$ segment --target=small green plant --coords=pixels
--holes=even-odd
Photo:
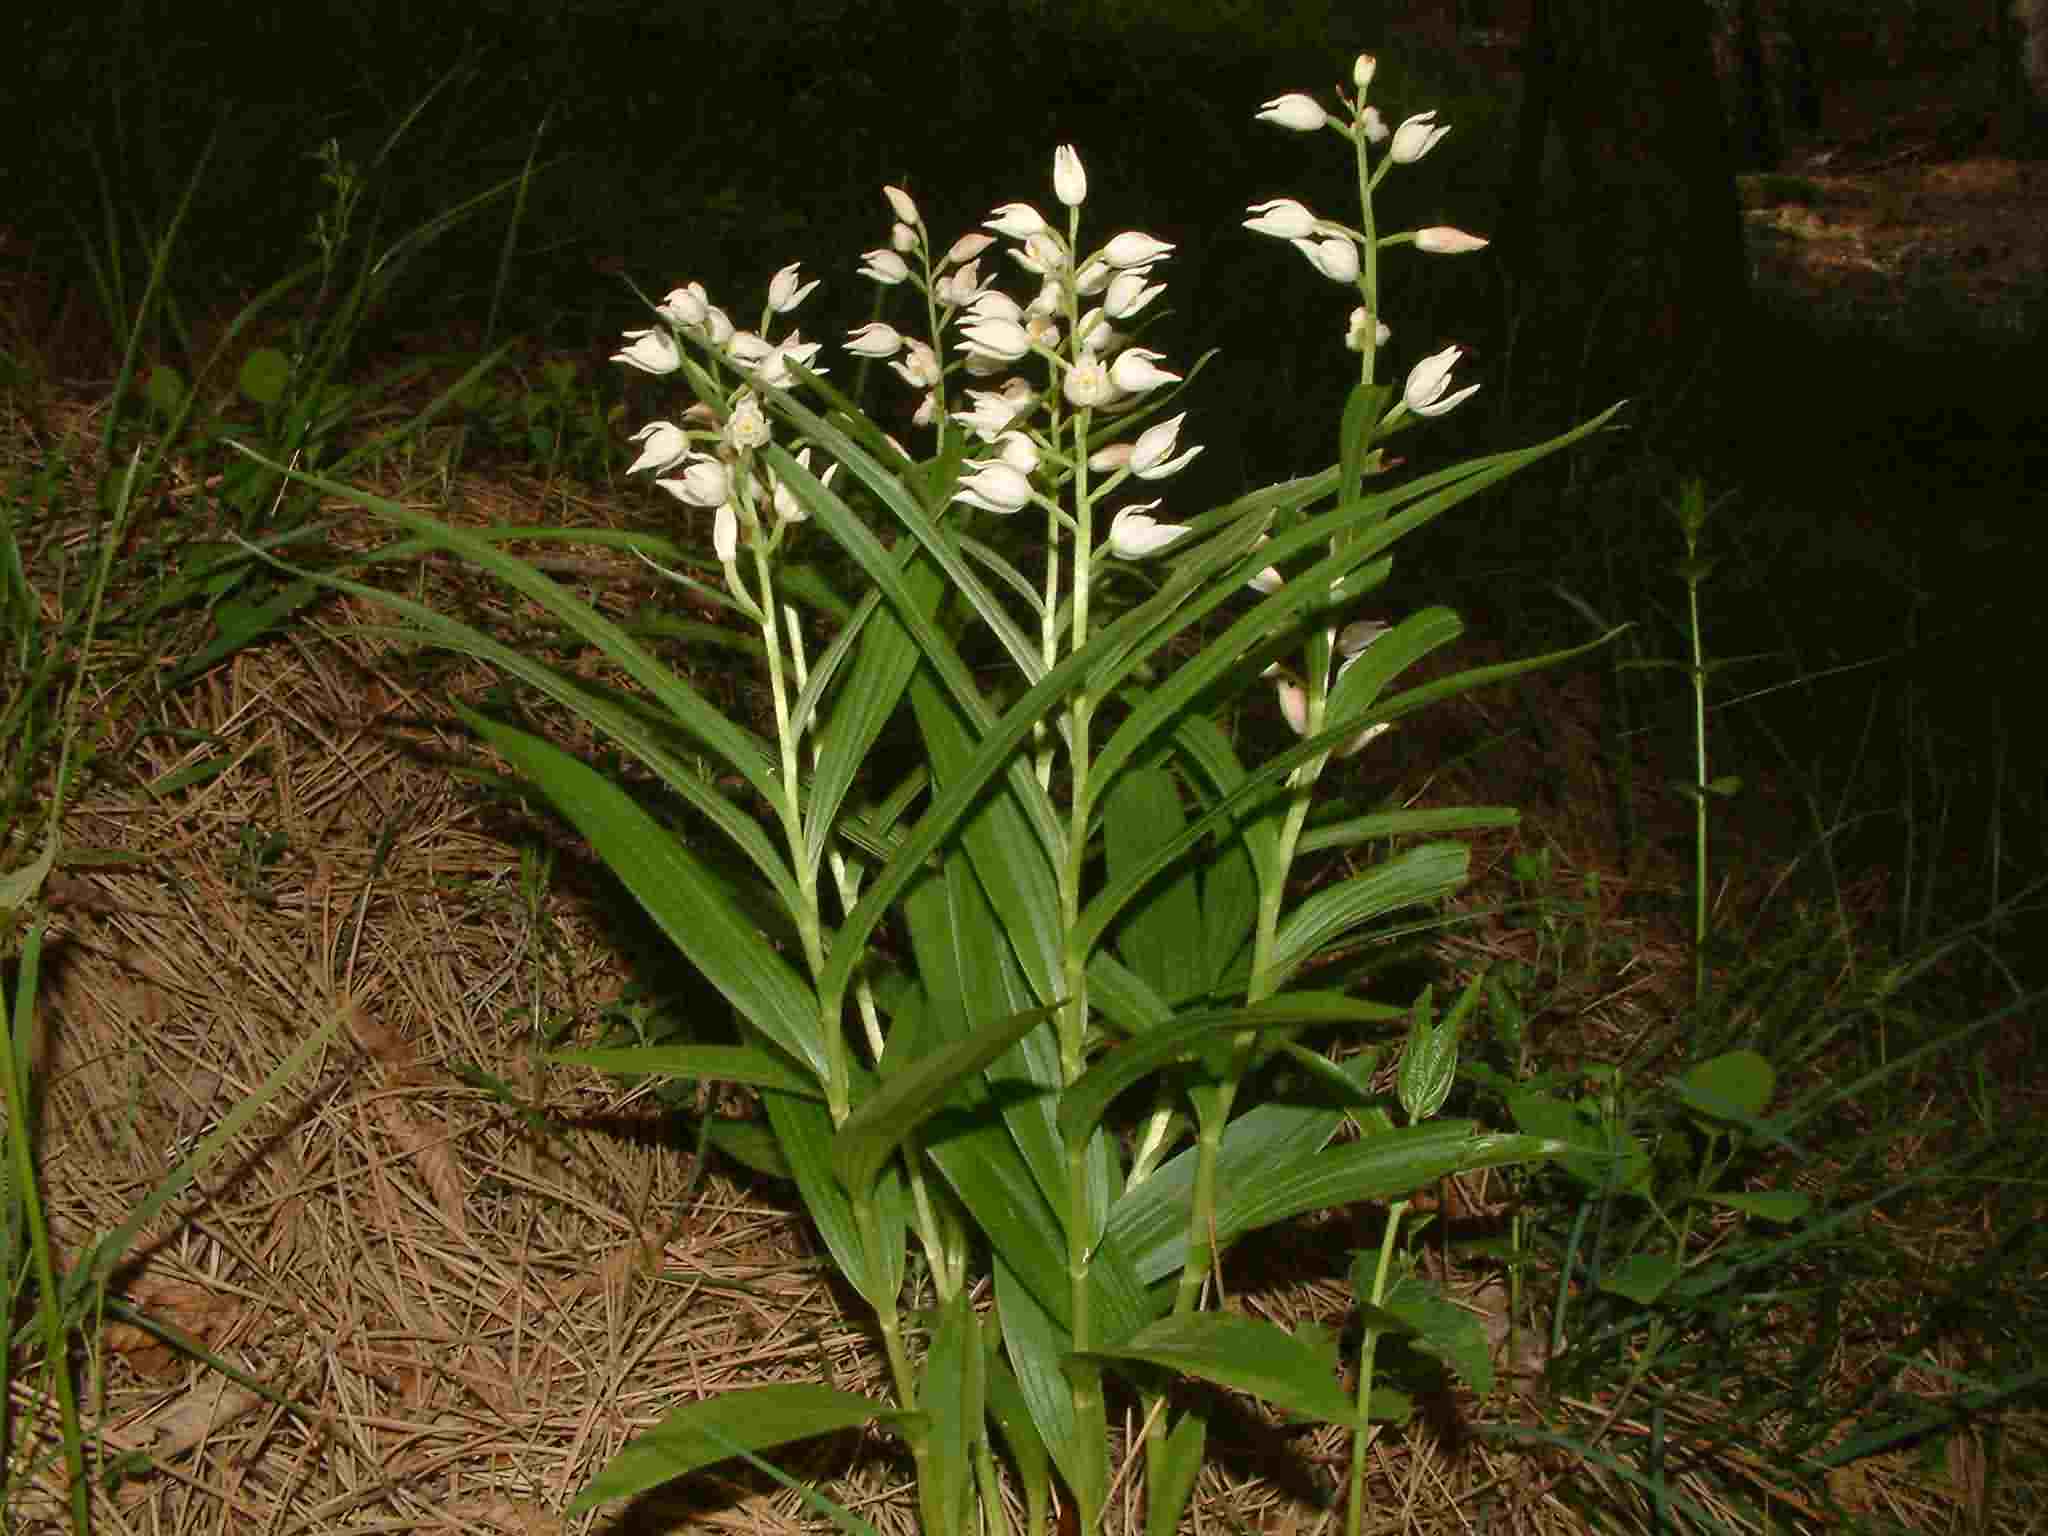
[[[1549,1156],[1559,1144],[1440,1118],[1475,989],[1445,1016],[1348,995],[1349,953],[1400,912],[1429,908],[1465,878],[1467,851],[1440,834],[1502,821],[1498,810],[1393,812],[1310,826],[1323,770],[1435,700],[1560,658],[1490,668],[1396,691],[1402,673],[1460,632],[1448,610],[1422,607],[1398,622],[1356,617],[1358,602],[1387,583],[1399,537],[1605,423],[1377,488],[1387,439],[1459,405],[1456,345],[1416,359],[1401,387],[1380,383],[1382,261],[1393,250],[1452,255],[1486,243],[1449,226],[1380,234],[1374,191],[1450,131],[1426,111],[1390,130],[1365,100],[1375,62],[1360,56],[1339,113],[1298,92],[1265,103],[1262,120],[1344,142],[1360,198],[1355,228],[1280,197],[1249,208],[1248,229],[1286,241],[1356,303],[1339,334],[1359,361],[1331,466],[1171,523],[1144,496],[1195,457],[1170,406],[1184,376],[1141,339],[1171,245],[1138,231],[1084,238],[1090,179],[1071,146],[1053,155],[1054,218],[1014,201],[950,244],[936,243],[908,192],[884,189],[895,223],[862,274],[910,301],[898,325],[877,318],[846,342],[914,390],[933,450],[911,454],[826,378],[819,345],[783,329],[816,285],[785,266],[746,330],[694,283],[669,292],[617,360],[688,387],[688,408],[639,430],[635,470],[710,520],[712,555],[664,564],[676,583],[756,632],[770,729],[732,720],[615,622],[486,538],[325,479],[304,478],[495,574],[610,658],[635,692],[605,692],[419,604],[373,590],[427,640],[485,657],[595,725],[675,798],[670,814],[533,734],[477,713],[469,724],[581,830],[677,948],[732,1005],[732,1038],[560,1053],[558,1061],[751,1086],[827,1251],[873,1316],[889,1367],[887,1400],[807,1384],[760,1387],[681,1406],[602,1469],[573,1509],[636,1493],[713,1462],[866,1421],[885,1423],[909,1443],[926,1530],[1012,1529],[997,1457],[1006,1452],[1030,1536],[1046,1530],[1053,1489],[1091,1534],[1113,1511],[1111,1391],[1135,1394],[1148,1528],[1176,1528],[1202,1462],[1207,1410],[1173,1383],[1204,1380],[1353,1431],[1354,1492],[1375,1426],[1406,1418],[1411,1403],[1377,1376],[1377,1343],[1395,1335],[1475,1376],[1474,1336],[1406,1262],[1402,1198],[1449,1173]],[[1355,1392],[1340,1388],[1334,1345],[1219,1306],[1219,1256],[1241,1236],[1311,1209],[1394,1199],[1381,1246],[1354,1273],[1364,1327]],[[1222,723],[1270,697],[1299,744],[1250,762]],[[1393,849],[1304,897],[1296,874],[1306,853]],[[982,263],[1001,238],[1039,292],[1011,299]],[[1402,1038],[1395,1100],[1370,1091],[1373,1067]],[[917,733],[912,763],[876,753],[897,720]],[[833,549],[858,584],[837,592],[809,549]],[[736,859],[697,851],[714,832]]]

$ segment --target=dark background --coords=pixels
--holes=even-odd
[[[1181,246],[1164,272],[1174,312],[1146,339],[1178,360],[1221,349],[1191,391],[1189,435],[1209,450],[1173,498],[1191,507],[1327,462],[1351,360],[1337,346],[1349,302],[1288,249],[1239,229],[1247,203],[1286,194],[1339,218],[1355,218],[1349,161],[1337,143],[1252,122],[1260,100],[1293,89],[1329,99],[1362,47],[1382,60],[1371,97],[1391,120],[1432,107],[1454,130],[1437,152],[1383,184],[1382,230],[1446,221],[1496,238],[1483,256],[1436,260],[1394,251],[1382,266],[1393,370],[1456,340],[1480,397],[1407,443],[1423,465],[1545,437],[1626,394],[1627,428],[1473,506],[1409,547],[1398,583],[1524,649],[1588,637],[1563,588],[1613,619],[1638,619],[1640,654],[1676,654],[1677,540],[1667,509],[1689,475],[1717,497],[1709,645],[1768,658],[1715,685],[1725,698],[1802,680],[1716,717],[1728,747],[1767,750],[1884,806],[1914,780],[1896,742],[1927,743],[1964,827],[2005,814],[2002,887],[2041,863],[2043,442],[2041,294],[2020,294],[1993,325],[1966,301],[1906,315],[1757,290],[1736,175],[1794,165],[1815,144],[1882,164],[1887,123],[1853,107],[1876,81],[1919,104],[1923,156],[2038,158],[2042,115],[2022,76],[2022,24],[1994,0],[1935,7],[1904,0],[1452,0],[1437,4],[1136,0],[764,0],[698,4],[552,0],[460,5],[139,1],[20,12],[0,26],[0,255],[27,310],[13,321],[51,376],[83,385],[115,377],[120,327],[109,293],[132,293],[188,189],[168,303],[146,341],[151,355],[191,364],[250,298],[309,256],[308,232],[332,199],[314,151],[331,139],[366,185],[358,226],[392,242],[535,163],[522,205],[508,194],[415,247],[366,320],[364,357],[522,338],[531,355],[576,359],[644,420],[643,400],[600,360],[645,313],[634,296],[696,278],[740,314],[788,260],[828,282],[801,317],[806,336],[833,339],[874,312],[855,257],[887,239],[886,181],[912,189],[941,244],[1005,200],[1049,201],[1051,147],[1072,142],[1089,168],[1091,229],[1144,228]],[[1858,830],[1864,860],[1897,858],[1897,816]]]

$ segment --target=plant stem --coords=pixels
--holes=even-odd
[[[1356,1402],[1359,1422],[1353,1429],[1346,1516],[1348,1536],[1361,1536],[1365,1457],[1375,1433],[1368,1425],[1377,1342],[1380,1330],[1368,1322],[1363,1331]],[[1399,1228],[1409,1202],[1402,1200],[1389,1206],[1370,1302],[1376,1308],[1383,1305]]]

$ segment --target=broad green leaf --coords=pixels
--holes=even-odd
[[[820,1033],[818,1001],[784,959],[732,911],[725,889],[677,836],[659,824],[625,791],[592,768],[540,738],[477,715],[464,716],[473,730],[546,793],[675,945],[748,1021],[791,1057],[808,1065],[822,1083],[830,1074]]]
[[[0,912],[11,914],[28,904],[38,893],[54,864],[59,848],[59,837],[54,827],[46,834],[42,852],[32,860],[0,877]]]
[[[1671,1256],[1636,1253],[1604,1268],[1599,1279],[1599,1289],[1647,1306],[1663,1294],[1682,1273],[1681,1267]]]
[[[1806,1215],[1813,1203],[1807,1194],[1797,1191],[1769,1190],[1739,1193],[1709,1193],[1704,1197],[1712,1203],[1782,1225],[1797,1221]]]
[[[833,1129],[829,1112],[821,1102],[764,1089],[761,1097],[779,1144],[790,1165],[806,1207],[841,1273],[872,1306],[894,1296],[901,1287],[907,1215],[901,1179],[893,1168],[877,1183],[875,1204],[881,1228],[881,1252],[871,1254],[860,1233],[852,1203],[831,1167]]]
[[[1470,849],[1459,843],[1432,843],[1407,850],[1346,881],[1314,892],[1283,918],[1275,937],[1271,984],[1278,985],[1340,935],[1404,907],[1432,902],[1453,893],[1465,881],[1469,867]]]
[[[996,1302],[1007,1354],[1015,1372],[1018,1388],[1040,1440],[1076,1501],[1079,1530],[1094,1531],[1106,1498],[1109,1480],[1107,1424],[1100,1393],[1094,1397],[1085,1418],[1078,1417],[1072,1387],[1061,1365],[1073,1347],[1069,1331],[1039,1304],[1034,1293],[997,1253],[993,1261]]]
[[[1490,1347],[1482,1318],[1447,1299],[1433,1282],[1413,1271],[1396,1279],[1381,1304],[1383,1310],[1400,1323],[1412,1346],[1439,1359],[1481,1396],[1491,1393],[1494,1378]],[[1360,1284],[1359,1268],[1353,1267],[1353,1288]]]
[[[1560,1167],[1571,1177],[1590,1188],[1603,1191],[1627,1191],[1638,1187],[1649,1175],[1649,1155],[1640,1140],[1617,1126],[1611,1128],[1603,1123],[1598,1105],[1588,1100],[1565,1101],[1533,1089],[1507,1095],[1508,1112],[1520,1131],[1565,1143],[1569,1149],[1557,1160]]]
[[[794,1067],[784,1058],[754,1046],[688,1045],[659,1045],[642,1047],[592,1048],[549,1053],[544,1059],[560,1065],[580,1065],[615,1074],[647,1074],[687,1080],[740,1083],[779,1090],[801,1096],[818,1097],[821,1091],[817,1080]]]
[[[1030,1030],[1051,1018],[1057,1009],[1034,1009],[986,1024],[969,1036],[887,1076],[881,1088],[847,1119],[834,1137],[833,1166],[845,1187],[858,1197],[865,1194],[894,1150],[950,1099],[963,1079],[976,1074]]]
[[[276,348],[265,347],[252,350],[245,359],[238,374],[238,389],[245,398],[256,404],[267,407],[276,405],[282,398],[291,380],[292,366],[289,358]]]
[[[1195,1410],[1183,1414],[1168,1434],[1148,1452],[1145,1465],[1147,1488],[1146,1536],[1175,1536],[1201,1470],[1206,1437],[1206,1423]]]
[[[1149,1285],[1182,1269],[1187,1259],[1197,1152],[1192,1146],[1170,1158],[1148,1178],[1126,1190],[1111,1210],[1106,1232],[1119,1241],[1139,1279]],[[1263,1178],[1271,1168],[1287,1165],[1324,1146],[1345,1118],[1342,1110],[1323,1103],[1292,1103],[1274,1099],[1243,1113],[1226,1125],[1217,1159],[1216,1185],[1223,1192]],[[1362,1091],[1367,1086],[1379,1060],[1374,1052],[1332,1068]]]
[[[1118,1347],[1087,1352],[1110,1362],[1140,1361],[1251,1394],[1288,1411],[1325,1422],[1357,1426],[1357,1408],[1336,1380],[1331,1359],[1270,1322],[1227,1312],[1196,1312],[1160,1319]]]
[[[632,1497],[736,1454],[736,1448],[752,1452],[865,1424],[877,1419],[903,1424],[910,1418],[877,1401],[817,1384],[791,1383],[721,1393],[680,1407],[627,1444],[567,1507],[564,1513],[578,1516],[614,1499]]]
[[[1090,1005],[1123,1034],[1134,1036],[1171,1022],[1174,1014],[1170,1005],[1139,977],[1106,950],[1098,949],[1090,956],[1087,969]]]
[[[1456,1173],[1551,1157],[1564,1150],[1561,1144],[1534,1137],[1480,1133],[1467,1121],[1443,1121],[1402,1128],[1323,1150],[1259,1172],[1258,1177],[1228,1186],[1215,1218],[1219,1243],[1295,1215],[1397,1196]]]
[[[1197,870],[1190,862],[1164,872],[1127,908],[1117,932],[1117,950],[1124,962],[1165,998],[1184,998],[1203,991],[1209,980]],[[1103,835],[1107,867],[1113,879],[1177,836],[1187,823],[1174,775],[1162,767],[1137,765],[1120,776],[1104,799]]]
[[[1484,981],[1484,971],[1475,976],[1453,1009],[1441,1021],[1433,1018],[1428,987],[1418,1001],[1398,1070],[1397,1095],[1411,1121],[1427,1120],[1442,1108],[1456,1074],[1460,1036],[1464,1020],[1479,997]]]
[[[1775,1072],[1769,1060],[1753,1050],[1739,1049],[1694,1065],[1670,1086],[1693,1109],[1717,1119],[1755,1119],[1769,1103],[1775,1086]]]

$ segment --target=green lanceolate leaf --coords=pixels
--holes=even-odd
[[[1353,878],[1315,892],[1283,918],[1275,937],[1272,985],[1278,985],[1337,936],[1404,907],[1432,902],[1451,894],[1464,883],[1469,867],[1469,851],[1463,844],[1435,843],[1410,849]]]
[[[1251,1394],[1293,1413],[1324,1422],[1355,1425],[1358,1411],[1335,1377],[1332,1358],[1269,1322],[1227,1312],[1193,1312],[1155,1321],[1119,1347],[1089,1351],[1093,1356],[1112,1362],[1140,1361]]]
[[[1173,1156],[1149,1177],[1127,1189],[1111,1210],[1106,1233],[1119,1241],[1139,1279],[1147,1285],[1181,1271],[1186,1262],[1198,1149],[1190,1147]],[[1342,1110],[1321,1102],[1303,1103],[1277,1100],[1261,1104],[1228,1123],[1216,1158],[1216,1188],[1225,1192],[1264,1178],[1270,1169],[1292,1165],[1325,1145],[1345,1118]],[[1331,1069],[1363,1091],[1379,1060],[1370,1052]]]
[[[1215,1217],[1219,1243],[1295,1215],[1371,1200],[1396,1197],[1459,1172],[1547,1158],[1564,1150],[1562,1145],[1536,1137],[1479,1133],[1471,1122],[1445,1121],[1400,1129],[1322,1150],[1260,1171],[1257,1177],[1227,1187]]]
[[[1204,1011],[1164,1022],[1124,1042],[1095,1063],[1061,1095],[1057,1116],[1060,1135],[1072,1146],[1090,1134],[1113,1100],[1126,1089],[1167,1063],[1195,1059],[1222,1034],[1254,1034],[1328,1024],[1369,1022],[1380,1017],[1384,1010],[1341,996],[1281,996],[1247,1008]]]
[[[580,1065],[615,1074],[643,1074],[694,1081],[742,1083],[809,1097],[821,1096],[818,1081],[776,1054],[753,1046],[660,1045],[641,1047],[598,1048],[549,1053],[544,1059],[560,1065]]]
[[[859,771],[898,704],[919,662],[919,649],[896,616],[878,607],[864,607],[867,617],[856,660],[843,686],[836,693],[828,722],[813,727],[819,747],[805,819],[805,855],[811,871],[816,872],[830,842],[838,812]]]
[[[1080,1410],[1062,1364],[1073,1346],[1068,1330],[1039,1305],[1035,1293],[997,1254],[994,1261],[995,1296],[1006,1350],[1015,1371],[1017,1385],[1038,1436],[1076,1501],[1080,1531],[1094,1531],[1106,1498],[1109,1479],[1107,1426],[1101,1393],[1094,1394]]]
[[[622,789],[576,758],[523,731],[470,714],[469,726],[547,794],[676,946],[746,1019],[792,1058],[807,1065],[822,1083],[830,1074],[819,1029],[819,1001],[781,956],[733,912],[725,889],[671,831],[661,826]]]
[[[1650,1304],[1663,1294],[1682,1273],[1682,1267],[1671,1256],[1636,1253],[1604,1268],[1599,1278],[1599,1289],[1644,1305]]]
[[[1209,983],[1207,959],[1203,951],[1203,925],[1197,869],[1190,862],[1163,872],[1125,912],[1117,936],[1117,949],[1125,963],[1164,997],[1176,999],[1198,994]],[[1104,799],[1103,835],[1107,865],[1113,879],[1177,836],[1186,822],[1175,777],[1164,768],[1140,765],[1121,774]]]
[[[924,1419],[925,1452],[919,1468],[918,1492],[926,1532],[964,1532],[970,1529],[968,1518],[972,1499],[973,1445],[982,1432],[982,1340],[969,1295],[964,1290],[942,1305],[930,1338],[918,1400]]]
[[[1400,1102],[1412,1121],[1424,1120],[1436,1114],[1445,1101],[1456,1074],[1460,1037],[1464,1022],[1480,996],[1486,975],[1483,971],[1475,976],[1452,1010],[1441,1020],[1434,1019],[1429,1005],[1430,989],[1425,988],[1416,1010],[1398,1070],[1397,1092]]]
[[[1809,1196],[1799,1191],[1765,1190],[1766,1191],[1710,1193],[1704,1197],[1714,1204],[1782,1225],[1799,1220],[1810,1210],[1812,1202]]]
[[[874,1306],[894,1297],[902,1282],[907,1212],[902,1180],[892,1169],[876,1183],[873,1196],[880,1229],[880,1251],[871,1253],[863,1240],[851,1201],[832,1166],[833,1129],[829,1112],[821,1102],[764,1089],[762,1097],[773,1130],[795,1178],[807,1208],[841,1274]]]
[[[1189,1502],[1201,1467],[1206,1437],[1206,1422],[1196,1411],[1188,1411],[1146,1458],[1147,1499],[1146,1536],[1174,1536]]]
[[[1309,827],[1297,843],[1297,852],[1304,854],[1402,836],[1437,836],[1469,830],[1512,828],[1520,824],[1520,811],[1507,807],[1456,807],[1452,808],[1379,813]]]
[[[859,1197],[865,1194],[894,1150],[952,1097],[963,1079],[978,1073],[1026,1033],[1054,1016],[1057,1007],[1031,1010],[991,1022],[967,1037],[889,1075],[881,1088],[842,1124],[833,1141],[832,1164],[845,1187]]]
[[[611,1500],[634,1496],[744,1451],[758,1451],[882,1419],[902,1423],[910,1418],[870,1399],[816,1384],[793,1383],[727,1392],[680,1407],[626,1445],[567,1507],[569,1516],[585,1513]]]
[[[1050,1492],[1051,1466],[1049,1455],[1013,1369],[1000,1351],[1002,1340],[999,1318],[992,1318],[986,1334],[985,1377],[988,1414],[997,1427],[1023,1490],[1026,1507],[1025,1532],[1043,1531]]]

